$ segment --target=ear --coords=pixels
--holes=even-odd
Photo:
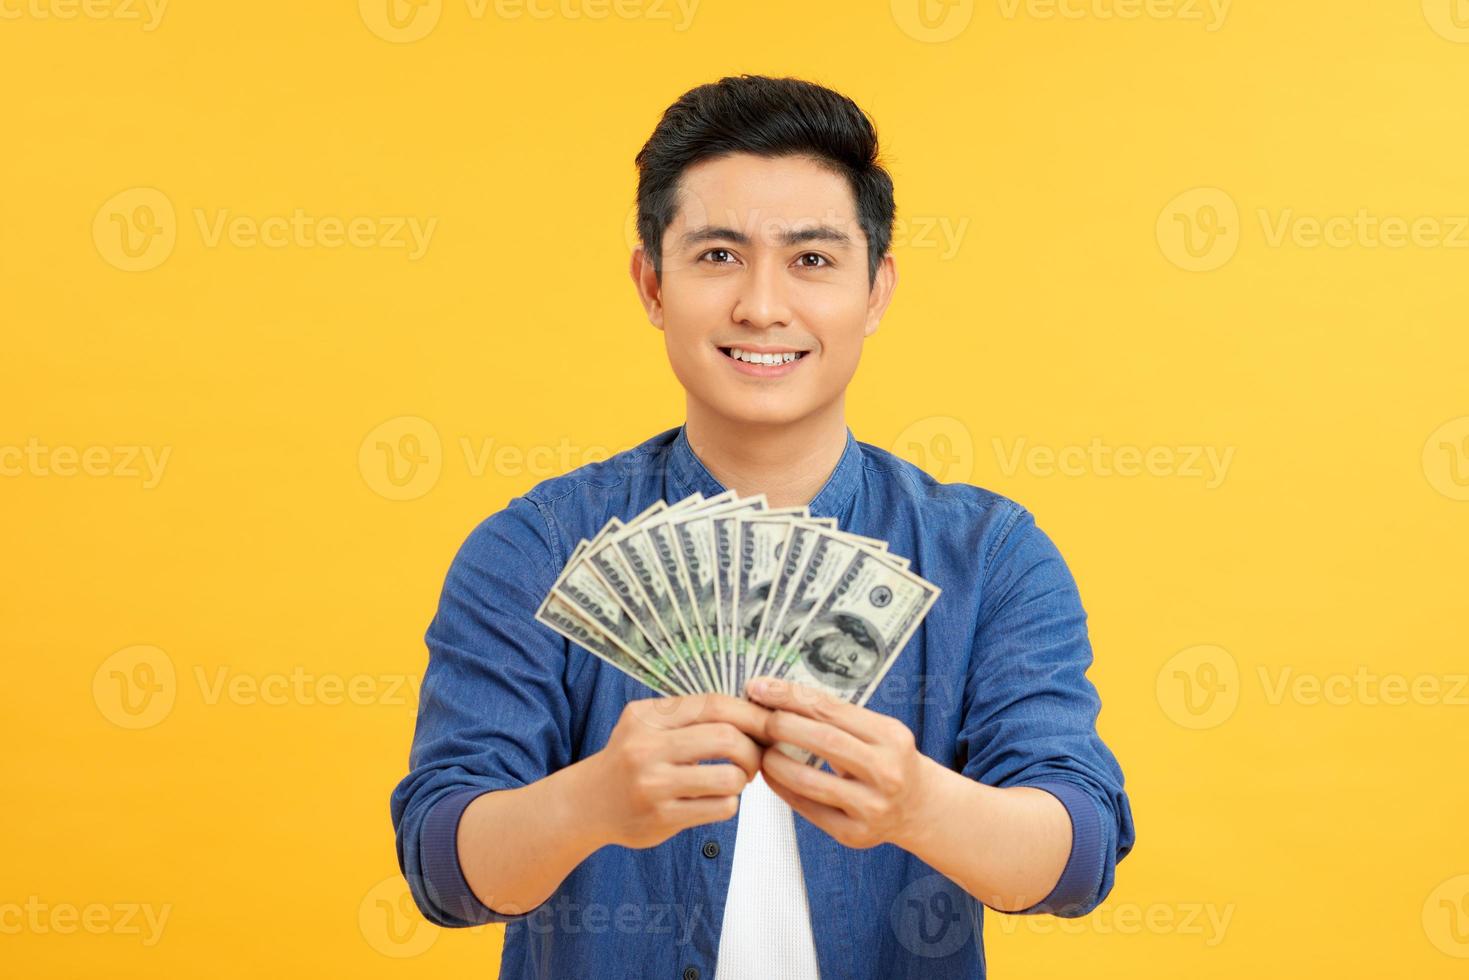
[[[876,332],[895,291],[897,279],[896,263],[893,255],[890,251],[883,256],[869,294],[869,302],[863,336],[870,336]]]
[[[641,243],[633,251],[630,261],[629,271],[649,320],[660,332],[663,328],[663,313],[661,299],[661,287],[652,262]]]

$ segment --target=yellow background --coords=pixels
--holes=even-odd
[[[1139,834],[1107,903],[1084,921],[987,916],[986,944],[994,977],[1459,976],[1469,966],[1468,699],[1463,558],[1469,519],[1469,241],[1466,185],[1469,4],[1239,0],[1221,21],[1195,0],[1072,0],[1064,18],[1040,0],[917,4],[699,2],[687,23],[671,2],[556,0],[548,16],[446,0],[388,19],[383,3],[171,3],[156,26],[50,0],[2,0],[0,79],[6,89],[0,183],[0,449],[63,451],[40,465],[10,452],[0,487],[5,754],[0,959],[8,976],[493,976],[503,927],[443,932],[416,919],[396,867],[387,795],[405,770],[426,628],[451,554],[475,522],[544,477],[680,423],[683,397],[626,276],[635,155],[665,106],[692,85],[740,72],[801,75],[848,93],[875,118],[899,199],[899,289],[849,393],[849,422],[859,437],[1031,507],[1071,563],[1090,614],[1104,735],[1123,763]],[[222,213],[256,223],[297,212],[312,218],[437,221],[424,254],[378,244],[266,246],[207,234]],[[1312,244],[1309,222],[1359,214],[1420,224],[1417,242]],[[1079,453],[1155,450],[1153,468],[1128,477]],[[128,446],[169,453],[159,480],[129,475]],[[119,221],[160,231],[136,257],[122,253]],[[1232,455],[1216,481],[1187,464],[1194,447]],[[128,905],[169,915],[159,935],[125,920]],[[1387,675],[1418,686],[1398,705]]]

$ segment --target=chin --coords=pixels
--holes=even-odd
[[[773,397],[756,402],[738,397],[737,393],[720,392],[715,397],[702,399],[722,416],[739,424],[762,426],[778,426],[796,422],[810,414],[812,408],[804,399]]]

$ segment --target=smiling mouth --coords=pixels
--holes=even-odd
[[[795,362],[810,352],[804,351],[790,351],[771,353],[763,353],[747,350],[737,347],[720,347],[719,350],[726,356],[741,362],[759,366],[775,366]]]

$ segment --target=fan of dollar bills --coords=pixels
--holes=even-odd
[[[888,552],[886,542],[839,531],[833,518],[813,518],[805,507],[768,509],[764,495],[742,498],[728,491],[707,499],[699,493],[671,505],[661,500],[625,524],[614,517],[592,541],[582,539],[536,613],[539,621],[665,696],[717,691],[742,698],[746,679],[759,675],[779,677],[820,689],[858,705],[865,704],[942,590],[909,570],[909,560]]]

